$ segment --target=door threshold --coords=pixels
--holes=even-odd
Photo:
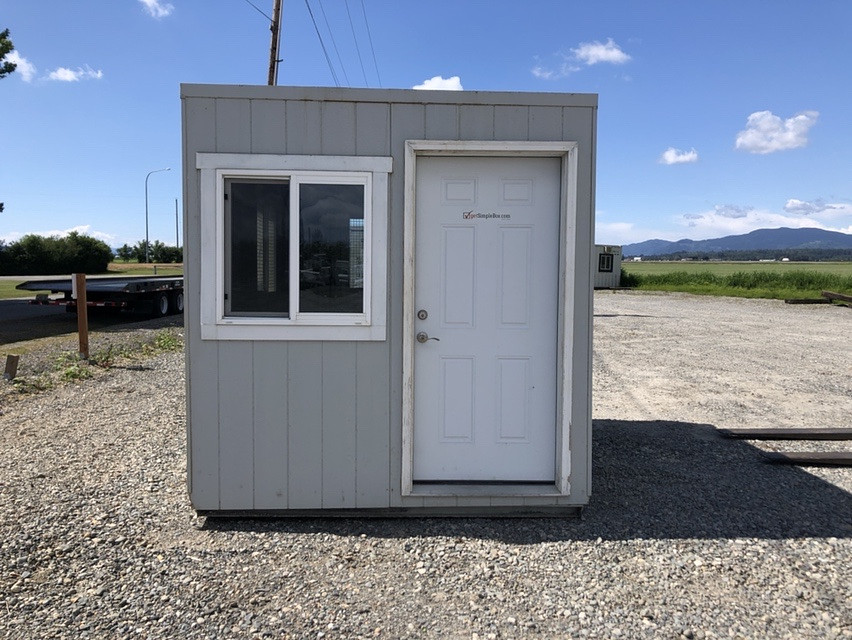
[[[542,497],[565,496],[554,482],[504,482],[434,481],[414,481],[410,492],[406,495],[417,496],[478,496],[501,497],[528,496]]]

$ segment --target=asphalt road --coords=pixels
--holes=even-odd
[[[64,306],[31,305],[28,298],[0,300],[0,345],[27,340],[73,333],[77,331],[77,318],[76,314],[66,312]],[[144,316],[128,313],[115,314],[93,313],[89,312],[89,325],[91,329],[98,329],[130,322],[139,322]]]

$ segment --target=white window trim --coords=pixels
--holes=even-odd
[[[266,154],[233,154],[197,153],[196,166],[200,173],[201,233],[201,338],[205,340],[325,340],[330,341],[385,340],[387,326],[387,241],[388,219],[388,175],[392,169],[392,157],[310,156],[286,156]],[[225,179],[251,177],[266,179],[288,179],[292,184],[305,183],[363,184],[365,188],[365,273],[364,284],[365,308],[363,314],[336,314],[298,313],[292,318],[268,316],[225,316]],[[298,203],[291,200],[290,223],[294,232],[290,234],[291,260],[298,261]],[[299,294],[291,289],[291,302]]]

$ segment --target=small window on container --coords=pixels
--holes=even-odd
[[[610,253],[600,253],[599,258],[598,272],[613,272],[614,254]]]

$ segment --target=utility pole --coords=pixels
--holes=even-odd
[[[273,86],[277,85],[278,69],[278,62],[279,64],[278,54],[280,35],[282,4],[283,0],[274,0],[273,15],[271,26],[271,33],[272,31],[270,50],[270,57],[268,79],[268,85]]]

